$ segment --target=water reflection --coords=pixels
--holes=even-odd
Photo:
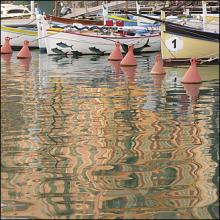
[[[2,217],[31,217],[52,219],[56,218],[67,219],[93,218],[97,219],[126,218],[158,219],[162,218],[187,219],[209,219],[217,217],[217,194],[216,175],[217,160],[209,148],[217,150],[217,115],[216,101],[218,94],[217,80],[206,81],[200,88],[196,87],[197,102],[192,110],[189,96],[192,90],[178,83],[174,83],[172,74],[167,74],[162,77],[153,77],[142,65],[120,69],[106,62],[106,57],[99,57],[98,60],[90,57],[82,57],[78,59],[68,58],[57,60],[46,55],[39,55],[37,53],[33,55],[29,70],[15,62],[8,68],[7,64],[3,64],[2,71],[2,204]],[[138,63],[146,63],[146,57],[138,57]],[[154,55],[148,58],[149,65],[153,65]]]
[[[183,84],[184,90],[185,88],[186,94],[192,99],[190,100],[194,103],[196,103],[199,93],[199,90],[202,84],[203,83],[198,83],[200,84]]]
[[[111,64],[112,68],[116,75],[117,79],[118,79],[120,71],[121,71],[120,66],[120,62],[122,61],[115,61],[109,60],[108,62]]]
[[[9,63],[10,63],[12,56],[12,54],[1,54],[1,58],[4,62],[8,64]]]
[[[19,59],[19,65],[23,67],[24,71],[29,71],[30,69],[30,67],[31,59]]]

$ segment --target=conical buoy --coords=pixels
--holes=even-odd
[[[160,55],[158,55],[155,57],[155,61],[156,61],[153,67],[152,66],[151,74],[164,74],[166,73],[164,67],[163,68],[163,63]]]
[[[4,44],[1,48],[1,54],[11,54],[13,52],[10,44],[10,38],[9,37],[5,37],[5,43]]]
[[[115,61],[111,60],[109,60],[109,62],[114,69],[115,73],[118,74],[120,73],[120,61],[116,61],[115,59]]]
[[[183,83],[187,83],[192,84],[199,83],[203,82],[201,80],[201,78],[196,66],[197,62],[196,58],[192,58],[190,61],[191,64],[189,68],[185,74],[181,82]]]
[[[108,59],[109,60],[115,61],[119,61],[123,59],[123,56],[120,49],[120,44],[121,43],[117,42],[115,43],[115,47],[109,56]]]
[[[122,66],[136,66],[137,64],[136,59],[133,52],[133,47],[134,49],[133,45],[131,45],[128,47],[128,51],[124,58],[122,60],[120,64]]]
[[[28,46],[29,46],[29,41],[25,40],[24,43],[24,45],[17,55],[17,58],[31,58],[31,53]]]

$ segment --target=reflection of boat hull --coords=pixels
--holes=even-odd
[[[213,60],[219,57],[219,35],[216,33],[210,33],[199,30],[197,30],[179,25],[174,25],[166,24],[166,26],[162,23],[161,41],[162,41],[161,45],[161,49],[162,57],[165,62],[174,61],[178,62],[178,61],[182,62],[185,61],[190,62],[186,59],[188,59],[195,57],[202,60],[213,59]]]
[[[31,30],[26,30],[19,28],[15,28],[11,27],[1,26],[1,44],[4,44],[5,38],[5,37],[9,36],[8,37],[12,38],[10,41],[11,46],[14,47],[22,47],[23,45],[24,40],[28,40],[29,42],[30,48],[38,48],[37,31]]]
[[[154,46],[156,52],[159,47],[159,35],[157,34],[148,36],[140,37],[132,36],[126,37],[110,36],[106,35],[82,34],[78,32],[66,33],[62,32],[58,33],[59,32],[54,32],[55,34],[48,35],[46,39],[47,53],[50,54],[73,54],[75,50],[75,52],[85,54],[95,54],[99,55],[110,54],[115,46],[115,42],[118,41],[122,44],[128,45],[133,44],[135,48],[140,48],[146,45],[146,47],[142,48],[141,52],[148,50],[152,51]],[[151,48],[151,42],[156,42],[154,43]],[[147,46],[147,41],[148,43],[149,46]]]

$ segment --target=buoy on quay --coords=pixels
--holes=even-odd
[[[1,54],[11,54],[13,52],[10,44],[10,38],[9,37],[5,37],[5,43],[4,44],[1,48]]]
[[[22,48],[17,55],[17,58],[31,58],[31,53],[28,46],[29,46],[29,41],[25,40],[24,43],[23,47]]]
[[[131,45],[128,47],[128,51],[124,58],[122,60],[120,64],[122,66],[137,66],[136,58],[135,57],[133,51],[134,47],[135,46]]]
[[[165,70],[163,66],[163,62],[161,56],[162,55],[156,55],[155,59],[155,63],[152,68],[151,73],[152,74],[166,74]]]
[[[199,73],[197,69],[197,62],[196,58],[192,58],[190,61],[191,64],[189,68],[186,72],[181,82],[183,83],[187,83],[192,84],[201,83],[202,81]]]
[[[119,61],[123,59],[123,56],[121,52],[120,47],[121,46],[120,42],[116,42],[115,45],[115,47],[111,53],[108,58],[108,60],[115,61]]]

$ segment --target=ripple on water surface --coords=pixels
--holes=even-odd
[[[107,57],[83,56],[79,58],[49,56],[33,51],[32,60],[17,60],[15,54],[6,56],[1,55],[1,106],[2,182],[2,200],[1,209],[3,218],[82,219],[131,218],[158,219],[162,218],[177,219],[217,219],[219,207],[218,202],[218,155],[219,87],[218,66],[197,67],[204,82],[200,85],[182,85],[180,81],[187,67],[166,68],[167,75],[154,76],[149,73],[153,65],[155,53],[137,57],[138,66],[134,68],[121,68],[118,62],[108,62]]]

